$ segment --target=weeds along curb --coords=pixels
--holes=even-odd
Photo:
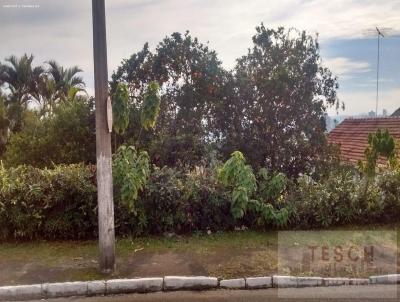
[[[351,278],[333,278],[311,277],[282,276],[278,275],[261,277],[254,277],[231,279],[219,279],[215,277],[195,276],[169,276],[157,278],[118,279],[78,282],[48,283],[29,285],[5,286],[0,287],[0,301],[17,301],[35,299],[42,299],[64,297],[83,296],[106,295],[133,293],[144,293],[166,291],[193,290],[228,289],[245,289],[290,288],[356,285],[393,284],[400,284],[400,274],[393,274],[389,275],[372,276],[367,279]]]

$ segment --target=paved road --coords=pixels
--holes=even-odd
[[[51,302],[162,302],[182,302],[186,301],[195,302],[220,302],[224,301],[235,302],[245,302],[249,301],[260,302],[286,301],[290,302],[297,301],[310,301],[314,302],[325,301],[333,301],[332,297],[342,301],[354,302],[359,301],[400,301],[400,285],[380,285],[378,286],[356,286],[334,287],[311,288],[289,289],[278,289],[256,290],[249,291],[247,290],[221,290],[197,292],[184,291],[176,292],[164,292],[148,294],[137,294],[113,296],[82,298],[52,299],[46,301]]]

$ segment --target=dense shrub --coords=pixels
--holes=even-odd
[[[0,239],[6,239],[17,238],[22,239],[45,238],[53,239],[76,238],[86,238],[94,236],[97,228],[96,197],[96,189],[93,175],[93,167],[80,165],[58,166],[53,169],[40,169],[29,166],[22,166],[7,169],[0,165]]]
[[[377,177],[377,184],[379,188],[382,193],[382,197],[384,206],[383,213],[383,221],[399,221],[400,217],[400,170],[398,171],[389,171],[385,172]]]
[[[95,137],[94,104],[92,99],[78,99],[55,107],[52,115],[40,117],[38,113],[33,111],[25,111],[21,131],[11,134],[2,158],[6,166],[31,165],[37,167],[51,167],[55,164],[95,163]]]
[[[339,169],[331,173],[325,180],[315,181],[307,176],[302,176],[291,187],[286,203],[290,210],[290,220],[289,225],[293,227],[306,228],[314,227],[314,228],[335,226],[339,225],[355,223],[359,224],[384,222],[385,223],[396,222],[400,216],[400,171],[386,171],[374,178],[362,177],[352,169]]]
[[[142,227],[142,232],[153,233],[176,232],[180,233],[185,232],[192,232],[212,230],[213,231],[230,229],[235,225],[235,221],[230,212],[230,204],[228,196],[218,184],[215,176],[212,170],[208,169],[197,169],[188,173],[180,172],[171,168],[165,167],[161,169],[156,168],[152,174],[146,189],[139,201],[138,205],[143,213],[141,218],[142,222],[138,227]]]
[[[40,169],[29,166],[20,166],[16,168],[5,168],[1,164],[0,169],[0,240],[11,239],[70,239],[95,238],[97,234],[97,208],[95,178],[94,166],[72,165],[57,166],[52,169]],[[134,206],[135,211],[130,211],[129,204],[121,202],[119,190],[115,190],[115,218],[116,232],[118,236],[132,235],[163,234],[167,232],[184,233],[231,230],[238,226],[266,229],[276,227],[276,223],[265,223],[262,211],[247,209],[242,217],[235,217],[232,212],[232,189],[226,187],[218,181],[218,172],[216,168],[198,168],[188,171],[179,170],[167,167],[161,168],[153,167],[145,187],[140,191]],[[269,174],[261,170],[256,177],[258,190],[252,194],[259,202],[272,209],[271,213],[280,214],[288,209],[289,219],[286,228],[320,228],[348,224],[382,222],[396,222],[400,216],[400,172],[388,171],[378,175],[373,179],[362,178],[352,169],[340,169],[333,172],[323,180],[316,181],[305,175],[293,182],[278,174]]]
[[[318,182],[307,176],[301,176],[297,181],[297,185],[292,185],[287,201],[287,204],[290,209],[290,224],[294,226],[303,227],[327,227],[333,225],[338,225],[352,222],[356,214],[355,205],[355,200],[354,195],[357,190],[357,181],[356,176],[349,171],[341,173],[332,173],[325,181]]]
[[[242,218],[246,215],[251,214],[257,226],[264,226],[270,224],[281,226],[286,224],[288,214],[286,208],[276,210],[268,200],[278,198],[282,190],[283,184],[279,173],[269,179],[268,172],[264,169],[260,169],[260,175],[261,181],[258,182],[251,166],[246,164],[243,154],[239,150],[232,153],[231,157],[222,167],[219,171],[218,179],[231,193],[230,199],[231,201],[231,213],[236,218]],[[260,195],[257,195],[257,190]]]
[[[54,239],[70,239],[95,238],[97,233],[97,200],[95,182],[95,170],[93,166],[73,165],[64,165],[49,169],[40,169],[29,166],[20,166],[16,168],[0,167],[0,239],[33,239],[37,238]],[[115,221],[117,235],[161,234],[165,232],[183,233],[212,230],[213,231],[231,229],[238,223],[231,215],[228,197],[224,190],[218,184],[212,169],[198,169],[185,173],[166,167],[161,169],[155,167],[149,179],[145,190],[141,192],[135,206],[135,211],[131,212],[128,204],[120,201],[117,189],[115,199]]]

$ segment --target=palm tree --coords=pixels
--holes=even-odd
[[[38,88],[34,96],[40,105],[40,115],[43,116],[47,114],[51,114],[53,110],[54,106],[57,101],[57,94],[55,82],[47,73],[43,73],[39,80],[37,87]]]
[[[6,65],[1,65],[0,72],[0,83],[4,87],[6,92],[8,92],[4,103],[7,108],[8,116],[10,120],[10,125],[13,130],[18,130],[22,124],[22,113],[27,108],[28,104],[34,97],[38,90],[38,83],[40,78],[43,73],[43,67],[33,67],[32,63],[34,56],[25,54],[19,58],[15,56],[6,57]]]
[[[47,72],[52,78],[54,82],[57,96],[61,101],[66,101],[72,93],[74,97],[77,93],[82,91],[85,92],[85,84],[82,77],[76,75],[78,73],[83,71],[79,67],[75,66],[68,68],[61,67],[55,60],[51,60],[46,63],[50,66]]]
[[[39,78],[43,72],[43,68],[39,66],[35,67],[32,66],[32,62],[34,58],[33,55],[28,56],[25,53],[22,57],[18,58],[15,56],[11,56],[6,59],[7,65],[2,65],[0,76],[0,83],[5,83],[10,91],[10,95],[13,100],[17,102],[21,105],[27,106],[27,104],[31,98],[31,95],[36,91],[37,87],[37,83]]]
[[[79,100],[82,96],[77,93],[85,90],[73,86],[68,89],[66,97],[64,94],[66,92],[62,90],[57,90],[57,85],[53,78],[48,74],[43,74],[40,79],[38,86],[38,92],[34,96],[38,101],[41,105],[40,110],[40,115],[43,116],[48,115],[52,115],[54,111],[55,106],[60,103],[72,102],[76,100]]]

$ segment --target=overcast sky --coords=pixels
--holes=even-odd
[[[375,110],[376,68],[377,45],[376,36],[371,36],[368,31],[377,27],[388,28],[387,35],[381,42],[380,98],[379,111],[386,107],[389,113],[400,107],[400,0],[315,0],[311,1],[291,0],[114,0],[106,0],[108,55],[109,75],[118,66],[121,60],[140,50],[145,42],[149,42],[152,49],[164,37],[176,31],[183,32],[188,30],[216,51],[227,70],[233,66],[236,58],[246,53],[256,26],[263,22],[268,27],[284,26],[307,30],[312,34],[319,33],[323,62],[340,78],[339,98],[346,103],[346,110],[342,114],[357,114]],[[87,84],[89,93],[93,91],[92,25],[90,0],[68,0],[63,1],[47,0],[0,0],[0,61],[12,54],[20,56],[24,53],[34,53],[36,65],[53,58],[64,66],[79,65],[84,71],[83,76]]]

